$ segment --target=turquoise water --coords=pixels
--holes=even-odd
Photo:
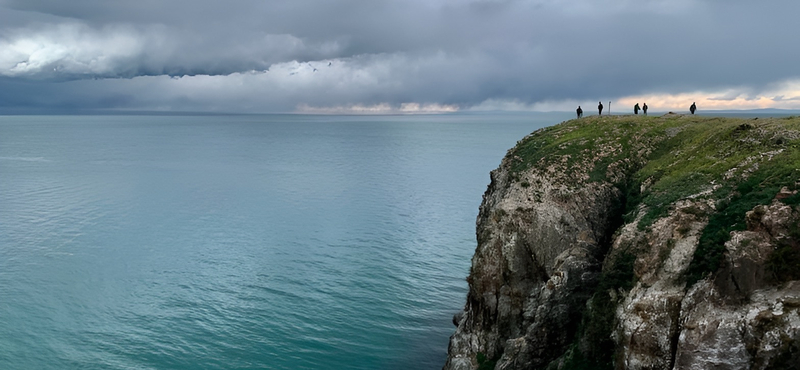
[[[474,220],[491,171],[515,142],[537,128],[557,123],[571,115],[483,115],[357,117],[317,116],[0,116],[0,369],[438,369],[443,366],[454,313],[463,306],[470,259],[475,248]]]

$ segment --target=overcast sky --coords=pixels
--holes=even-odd
[[[593,110],[599,100],[623,107],[646,101],[652,110],[683,110],[695,100],[701,109],[800,108],[800,21],[800,1],[679,0],[222,0],[0,0],[0,111],[75,110],[109,109],[116,110],[245,112],[427,112],[465,110],[574,110],[578,103]]]

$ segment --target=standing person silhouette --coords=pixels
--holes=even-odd
[[[639,105],[637,102],[634,107],[634,114],[638,115],[638,113],[640,109]]]
[[[648,107],[646,103],[644,103],[642,107],[643,113],[644,115],[648,115],[647,114]]]
[[[600,115],[602,115],[603,106],[602,102],[599,102],[598,108],[599,114]]]
[[[581,118],[583,113],[583,111],[579,105],[576,111],[577,115],[577,118]]]
[[[697,110],[695,103],[693,102],[689,109],[692,115],[695,114],[696,108]]]

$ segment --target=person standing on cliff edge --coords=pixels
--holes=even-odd
[[[643,113],[646,117],[647,113],[648,107],[646,103],[644,103],[642,107]]]
[[[579,105],[576,111],[577,115],[577,118],[581,118],[582,116],[583,111],[582,110],[580,106]]]
[[[693,102],[689,109],[692,115],[695,114],[696,108],[697,110],[695,103],[696,102]]]
[[[603,106],[602,102],[599,102],[598,108],[599,114],[600,115],[602,115]]]
[[[638,115],[638,113],[640,109],[639,105],[637,102],[634,107],[634,114]]]

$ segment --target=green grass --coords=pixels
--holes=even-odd
[[[631,150],[653,138],[644,136],[654,136],[658,133],[652,133],[648,126],[657,119],[644,117],[636,118],[621,116],[620,117],[604,118],[593,117],[569,121],[537,131],[517,144],[509,153],[514,159],[511,164],[512,175],[531,169],[543,169],[548,165],[564,160],[564,165],[568,168],[578,165],[587,166],[591,181],[601,181],[605,179],[605,170],[609,164],[631,156]]]
[[[761,153],[782,149],[797,152],[797,139],[791,144],[781,141],[781,145],[772,140],[772,133],[781,127],[797,129],[800,119],[784,125],[775,125],[775,120],[766,121],[762,124],[747,120],[715,118],[684,126],[682,131],[674,137],[662,143],[647,164],[636,176],[640,182],[650,178],[653,184],[642,198],[643,203],[648,206],[648,213],[643,220],[644,226],[665,215],[668,209],[675,201],[710,189],[713,184],[731,187],[735,187],[739,176],[748,166],[733,171],[734,179],[725,179],[725,173],[735,168],[748,158],[757,156]],[[764,163],[763,158],[756,158],[754,162]]]
[[[705,276],[718,270],[731,232],[746,228],[745,214],[758,205],[769,204],[783,185],[793,190],[800,190],[800,117],[760,119],[756,120],[673,115],[661,117],[591,117],[569,121],[536,132],[521,141],[510,151],[507,160],[512,179],[528,178],[521,174],[530,171],[575,188],[595,182],[605,182],[617,187],[623,195],[624,221],[631,222],[638,218],[639,230],[646,230],[657,220],[666,216],[679,200],[690,198],[715,203],[715,211],[689,207],[684,212],[708,221],[687,272],[687,287]],[[613,369],[614,344],[611,339],[617,303],[608,292],[615,290],[629,290],[633,285],[633,254],[625,252],[608,260],[612,265],[604,270],[594,294],[583,315],[578,333],[563,369]],[[767,266],[778,281],[800,278],[800,234],[778,247]],[[797,206],[800,202],[799,194],[780,201]],[[537,185],[526,182],[520,186],[536,189]],[[616,174],[607,171],[610,166],[619,170]]]
[[[614,117],[593,117],[570,121],[538,131],[521,141],[510,152],[512,178],[519,178],[522,171],[545,171],[550,166],[565,174],[564,183],[574,188],[593,182],[610,182],[624,193],[625,214],[624,221],[630,222],[640,215],[638,229],[645,230],[657,220],[665,216],[677,201],[691,197],[715,200],[718,210],[709,215],[708,224],[702,233],[699,244],[687,273],[687,281],[692,284],[720,267],[725,244],[731,231],[744,230],[746,212],[758,205],[769,203],[783,185],[796,190],[800,179],[800,118],[741,119],[688,116],[641,117],[618,116]],[[613,180],[608,177],[608,168],[614,164],[622,173]],[[787,204],[800,204],[800,195],[784,200]],[[762,153],[783,151],[770,159]],[[526,181],[522,187],[532,187]],[[644,214],[639,215],[641,206]]]
[[[688,116],[654,117],[617,116],[613,117],[591,117],[570,121],[538,131],[518,143],[509,153],[512,178],[520,178],[519,173],[526,171],[545,171],[549,165],[566,173],[576,172],[585,179],[583,183],[575,178],[564,179],[566,184],[575,187],[591,182],[610,182],[624,191],[628,200],[628,220],[632,220],[639,205],[644,205],[646,210],[638,226],[643,231],[656,220],[665,216],[676,201],[711,190],[713,186],[735,188],[740,176],[749,166],[737,167],[746,160],[762,153],[782,149],[793,154],[798,151],[798,140],[787,137],[775,136],[778,130],[800,130],[800,117],[753,120]],[[615,164],[622,172],[623,181],[611,181],[607,175],[608,167]],[[783,160],[796,167],[800,167],[800,161],[791,154]],[[760,164],[774,162],[758,157],[752,162]],[[725,175],[730,170],[734,177],[726,180]],[[642,192],[639,187],[643,184],[649,184]]]
[[[767,162],[763,162],[759,169],[753,172],[748,179],[739,183],[726,184],[715,192],[715,198],[720,200],[717,211],[709,219],[708,225],[704,228],[692,261],[687,271],[687,284],[692,285],[708,274],[717,271],[721,264],[725,250],[724,243],[730,239],[730,232],[746,229],[746,213],[759,205],[765,205],[770,203],[783,186],[787,186],[791,191],[798,188],[796,183],[800,178],[800,170],[797,165],[800,161],[800,151],[786,151]],[[797,202],[795,195],[786,201],[790,203]]]

